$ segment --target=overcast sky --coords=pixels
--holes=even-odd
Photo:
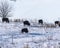
[[[52,22],[56,20],[60,20],[60,0],[18,0],[15,2],[13,2],[14,8],[14,12],[13,16],[15,16],[12,18],[26,18],[29,19],[27,18],[34,19],[42,19],[47,22]]]

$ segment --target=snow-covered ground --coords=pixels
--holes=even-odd
[[[25,34],[27,33],[22,34],[21,31],[22,27],[23,29],[24,27],[22,23],[0,23],[0,46],[3,48],[58,48],[60,45],[60,28],[59,27],[55,28],[50,28],[38,27],[34,27],[24,26],[27,27],[29,29],[29,33]]]

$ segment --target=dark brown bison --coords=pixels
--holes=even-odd
[[[39,20],[38,21],[39,24],[43,24],[43,20],[41,19]]]
[[[22,33],[26,32],[24,33],[28,33],[28,29],[27,28],[23,28],[21,31]]]
[[[23,21],[24,27],[26,25],[30,26],[30,25],[29,21]]]
[[[6,22],[9,23],[9,19],[7,18],[2,18],[2,22]]]
[[[59,22],[59,21],[55,21],[55,25],[60,23]]]
[[[60,28],[60,21],[55,21],[55,25],[58,25]]]

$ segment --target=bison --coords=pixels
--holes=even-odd
[[[60,23],[59,22],[59,21],[55,21],[55,25]]]
[[[60,21],[55,21],[55,25],[58,25],[60,28]]]
[[[6,22],[9,23],[9,19],[7,18],[2,18],[2,22]]]
[[[27,28],[23,28],[21,31],[22,33],[26,32],[24,33],[28,33],[28,29]]]
[[[38,21],[39,24],[43,24],[43,20],[41,19],[39,20]]]
[[[30,26],[30,25],[29,21],[23,21],[24,27],[26,25]]]

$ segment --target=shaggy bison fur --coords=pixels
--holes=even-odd
[[[38,21],[39,24],[43,24],[43,20],[41,19],[39,20]]]
[[[26,25],[30,26],[30,25],[29,21],[23,21],[24,27]]]
[[[60,23],[59,22],[59,21],[55,21],[55,25]]]
[[[23,28],[21,31],[22,33],[26,32],[24,33],[28,33],[28,29],[27,28]]]
[[[6,22],[9,23],[9,19],[7,18],[2,18],[2,22]]]

